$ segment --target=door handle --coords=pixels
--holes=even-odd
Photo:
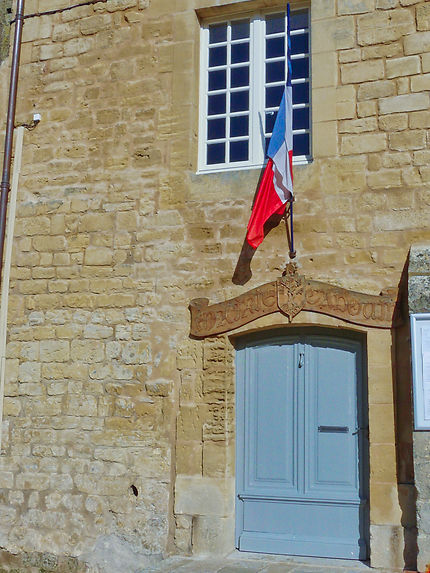
[[[318,426],[318,431],[322,433],[348,433],[349,431],[349,427],[343,426]]]
[[[302,368],[304,365],[304,353],[299,353],[299,359],[298,368]]]

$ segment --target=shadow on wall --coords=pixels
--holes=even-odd
[[[396,405],[395,426],[396,452],[399,504],[402,512],[401,523],[404,529],[404,549],[403,556],[406,570],[416,571],[418,550],[417,539],[416,506],[417,494],[414,477],[413,444],[413,426],[411,352],[408,297],[408,277],[409,255],[403,269],[399,284],[398,306],[403,320],[400,326],[393,330],[393,378],[395,386],[393,390]]]

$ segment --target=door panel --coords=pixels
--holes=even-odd
[[[250,355],[250,383],[247,387],[248,393],[246,397],[248,405],[245,422],[245,434],[248,438],[248,452],[245,473],[244,492],[270,490],[272,494],[277,495],[297,488],[295,473],[295,433],[294,418],[295,388],[292,370],[294,347],[286,345],[280,353],[279,347],[265,346]],[[268,392],[272,396],[270,401],[265,399]]]
[[[335,338],[329,336],[304,335],[293,337],[279,337],[260,342],[247,343],[237,352],[237,545],[241,550],[350,558],[366,558],[366,540],[361,534],[366,512],[366,489],[361,486],[359,467],[359,435],[357,429],[364,424],[360,407],[359,392],[362,377],[361,362],[361,346],[358,340]]]

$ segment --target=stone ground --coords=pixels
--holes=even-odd
[[[393,573],[399,570],[389,569],[373,569],[367,564],[362,562],[336,559],[329,559],[298,557],[291,557],[245,553],[234,552],[225,557],[215,558],[172,556],[138,572],[141,573],[263,573],[374,573]]]

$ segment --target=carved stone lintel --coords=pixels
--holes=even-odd
[[[263,316],[279,311],[286,315],[290,323],[295,316],[303,310],[315,312],[338,318],[350,323],[379,328],[391,328],[397,324],[396,307],[397,289],[388,289],[380,296],[370,295],[351,291],[325,283],[308,279],[296,272],[296,265],[289,264],[281,277],[275,281],[260,286],[234,298],[214,305],[209,305],[208,299],[194,299],[189,306],[191,314],[191,336],[205,337],[230,331]]]

